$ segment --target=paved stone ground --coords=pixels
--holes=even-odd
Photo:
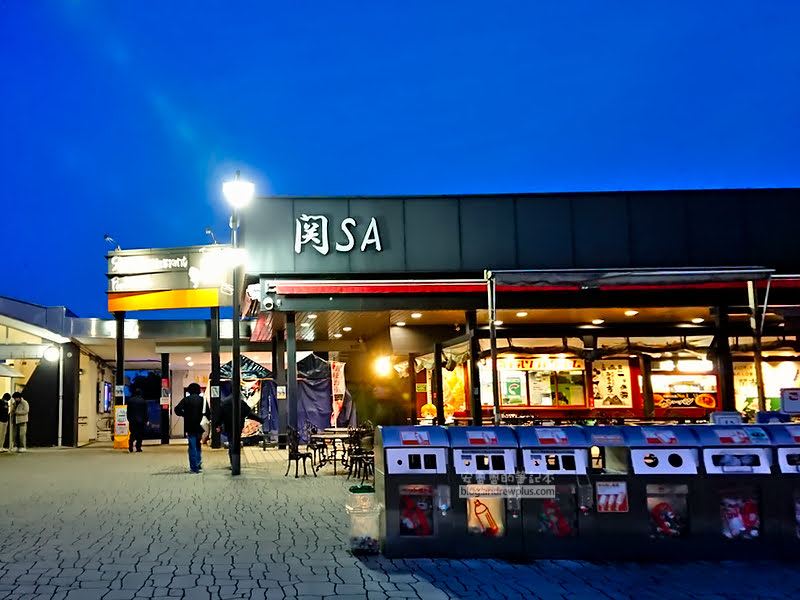
[[[0,599],[127,600],[137,598],[234,599],[402,598],[441,599],[516,598],[575,600],[594,598],[650,600],[681,599],[784,599],[800,597],[800,576],[795,566],[772,563],[698,563],[679,565],[545,561],[524,565],[492,560],[389,560],[379,556],[361,560],[347,552],[347,517],[342,508],[350,481],[323,471],[319,478],[284,478],[283,452],[247,449],[242,477],[230,478],[226,451],[204,452],[204,472],[198,476],[187,472],[186,446],[147,447],[141,455],[95,446],[81,449],[37,449],[21,455],[0,455]]]

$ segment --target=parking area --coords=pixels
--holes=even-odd
[[[773,562],[652,564],[545,561],[522,565],[493,560],[389,560],[382,557],[358,558],[349,553],[344,501],[352,481],[325,468],[318,477],[286,477],[284,452],[245,447],[243,475],[232,479],[227,468],[227,451],[204,451],[204,472],[196,476],[187,471],[186,446],[147,446],[142,454],[114,450],[105,444],[77,449],[34,449],[27,453],[0,456],[0,599],[127,600],[135,598],[242,599],[287,598],[356,598],[487,599],[516,598],[576,600],[586,598],[637,599],[784,599],[800,597],[800,576],[795,565]]]

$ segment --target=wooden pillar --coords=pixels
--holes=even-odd
[[[648,419],[652,419],[655,413],[654,398],[652,383],[652,357],[645,354],[639,354],[640,372],[642,380],[641,391],[643,399],[643,409],[644,417]]]
[[[170,405],[164,403],[166,399],[159,399],[160,405],[160,420],[161,444],[169,444],[170,438]],[[164,380],[167,380],[167,389],[170,389],[170,361],[168,353],[161,353],[161,369],[162,389],[164,386]]]
[[[125,379],[124,368],[124,352],[125,348],[124,335],[124,327],[125,311],[118,311],[114,313],[116,328],[116,362],[115,385],[115,405],[125,405],[124,384]]]
[[[714,362],[718,380],[718,391],[722,411],[736,411],[733,375],[733,366],[729,342],[728,325],[728,306],[719,306],[716,310],[715,319],[716,323],[715,348],[716,349]]]
[[[286,315],[286,337],[287,359],[288,364],[287,373],[288,426],[300,430],[300,424],[298,424],[298,393],[297,370],[296,339],[295,312],[288,312]]]
[[[412,425],[416,425],[418,421],[416,393],[416,387],[415,354],[409,352],[408,357],[409,391],[411,414],[410,420]]]
[[[443,391],[442,370],[442,344],[437,342],[434,346],[433,380],[434,384],[435,403],[437,414],[437,425],[443,426],[445,424],[444,405]]]
[[[480,346],[479,339],[477,335],[477,318],[476,311],[473,310],[466,312],[467,332],[470,336],[469,345],[469,362],[467,373],[471,422],[473,426],[482,426],[482,408],[480,394],[480,374],[478,362],[480,353]]]
[[[211,388],[210,395],[210,408],[212,415],[212,423],[216,424],[219,418],[220,402],[220,312],[219,307],[211,307],[210,335],[211,341],[211,375],[209,384]],[[211,428],[211,447],[216,449],[221,447],[220,433],[216,431],[216,426]]]

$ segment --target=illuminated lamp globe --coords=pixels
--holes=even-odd
[[[255,185],[251,182],[240,179],[240,173],[237,169],[235,179],[232,181],[223,182],[223,193],[228,203],[235,209],[241,209],[248,205],[254,196],[255,190]]]
[[[54,362],[58,361],[60,354],[58,348],[51,346],[44,350],[43,357],[46,361],[50,362]]]

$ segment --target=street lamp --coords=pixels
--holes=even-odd
[[[231,471],[232,475],[239,475],[241,471],[241,429],[239,425],[241,416],[240,386],[241,368],[239,325],[240,308],[239,303],[239,284],[241,261],[236,260],[233,267],[233,286],[232,309],[233,314],[232,351],[232,388],[231,392],[232,412],[232,431],[229,432],[230,440]],[[231,245],[235,252],[238,247],[238,234],[240,211],[253,199],[255,188],[253,183],[240,179],[240,171],[237,170],[233,181],[223,182],[223,194],[233,210],[230,221],[231,235]]]

